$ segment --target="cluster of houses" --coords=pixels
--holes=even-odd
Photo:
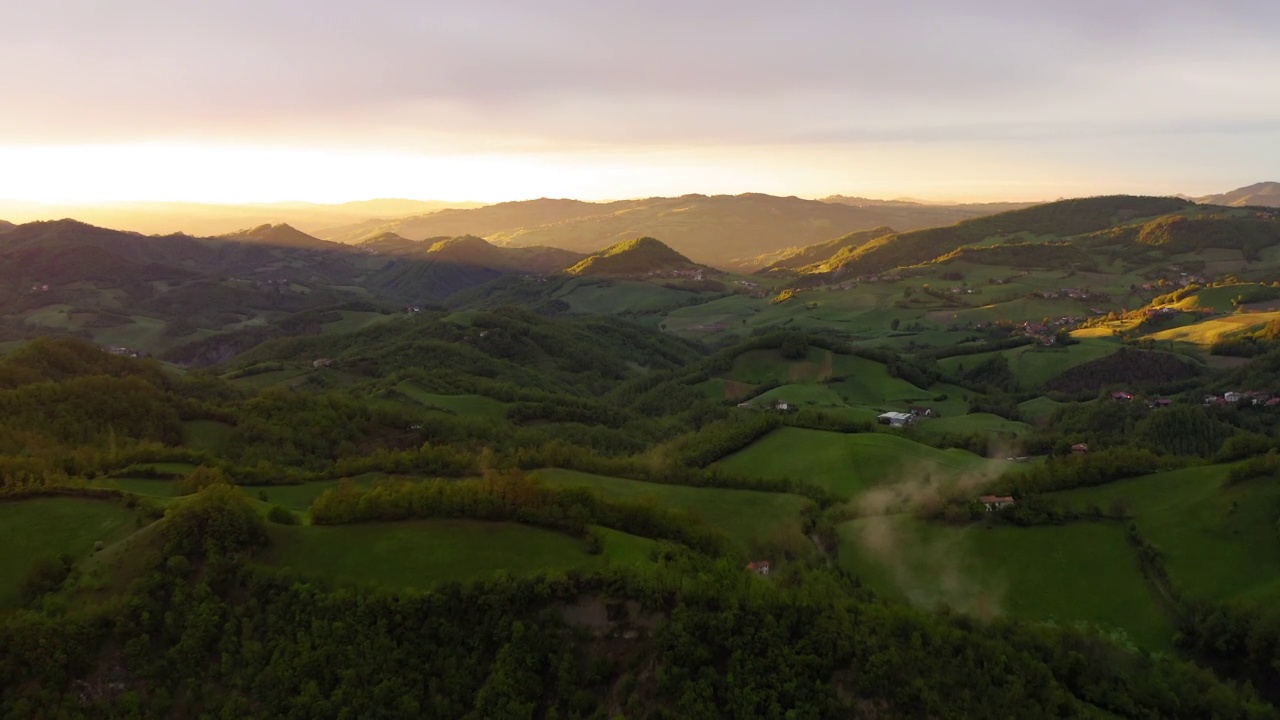
[[[1270,393],[1262,391],[1247,391],[1243,392],[1229,391],[1221,395],[1205,394],[1202,399],[1202,404],[1206,406],[1236,404],[1245,401],[1249,401],[1251,405],[1256,406],[1275,407],[1280,406],[1280,396],[1274,396]]]
[[[984,495],[978,498],[978,501],[983,504],[987,512],[993,512],[998,511],[1015,504],[1015,499],[1011,496]]]
[[[738,280],[736,284],[743,287],[753,298],[762,298],[766,296],[767,292],[756,282],[744,280]]]
[[[1031,338],[1043,346],[1053,346],[1056,342],[1055,332],[1060,328],[1070,329],[1080,324],[1085,318],[1073,316],[1064,316],[1051,321],[1047,324],[1027,321],[1016,327],[1015,334],[1021,334]]]
[[[797,409],[796,405],[785,400],[781,399],[776,399],[762,406],[758,406],[749,400],[738,404],[736,407],[746,409],[765,409],[783,413],[790,412]]]
[[[1172,398],[1166,397],[1153,397],[1146,400],[1147,406],[1151,408],[1165,408],[1171,406],[1173,402]],[[1122,402],[1131,402],[1137,398],[1133,393],[1122,390],[1112,391],[1110,396],[1113,401]]]
[[[923,407],[913,407],[907,412],[898,412],[892,411],[883,413],[877,416],[877,422],[881,424],[893,427],[903,427],[916,422],[924,418],[934,417],[935,413],[931,408]]]
[[[1086,289],[1068,287],[1057,290],[1037,291],[1030,293],[1030,297],[1036,297],[1048,299],[1065,298],[1076,299],[1080,300],[1095,297],[1095,294]]]
[[[684,278],[701,282],[704,278],[704,270],[700,268],[691,268],[689,269],[655,270],[649,272],[649,276]]]
[[[105,348],[106,352],[112,355],[134,358],[139,358],[146,357],[146,353],[122,346],[106,346]]]
[[[1167,278],[1162,278],[1154,282],[1149,282],[1145,283],[1140,286],[1141,290],[1154,291],[1170,286],[1185,287],[1194,284],[1199,285],[1203,285],[1208,281],[1204,276],[1185,272],[1181,272],[1179,277],[1171,279]]]

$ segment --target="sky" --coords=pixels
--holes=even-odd
[[[289,1],[41,0],[0,6],[0,198],[48,202],[179,200],[208,202],[341,201],[378,197],[494,201],[544,197],[599,199],[694,193],[760,192],[816,198],[834,194],[958,201],[1046,199],[1117,192],[1207,194],[1280,177],[1279,3],[1269,0],[879,0],[733,0],[501,0]]]

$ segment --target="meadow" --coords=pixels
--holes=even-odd
[[[824,487],[845,498],[853,498],[874,487],[888,485],[926,485],[933,483],[949,484],[963,480],[976,483],[979,479],[994,477],[1008,463],[984,459],[966,451],[955,449],[942,450],[924,445],[897,434],[885,432],[851,434],[786,427],[775,430],[746,448],[727,457],[715,464],[729,472],[769,478],[792,478]]]
[[[970,525],[959,527],[923,522],[905,515],[860,518],[841,525],[840,563],[881,594],[930,608],[944,606],[980,617],[1008,616],[1028,620],[1090,625],[1108,634],[1122,634],[1139,647],[1164,653],[1172,650],[1173,624],[1152,587],[1144,579],[1135,552],[1126,539],[1123,524],[1110,522],[1028,527]]]
[[[548,530],[511,523],[443,519],[331,526],[272,527],[272,547],[260,557],[260,562],[337,582],[376,585],[399,588],[428,589],[445,582],[470,580],[499,575],[522,576],[590,569],[611,562],[631,564],[646,563],[653,541],[602,528],[603,553],[591,556],[582,540]]]
[[[1226,486],[1227,465],[1195,467],[1140,477],[1091,488],[1055,493],[1048,496],[1077,511],[1097,508],[1112,512],[1122,511],[1132,516],[1142,536],[1163,553],[1165,565],[1174,588],[1193,597],[1220,599],[1237,598],[1262,604],[1280,602],[1280,534],[1276,530],[1276,514],[1280,506],[1280,487],[1266,480],[1254,480]]]
[[[801,512],[811,502],[797,495],[722,488],[704,488],[661,484],[589,474],[565,469],[542,469],[531,474],[535,479],[554,487],[586,487],[606,500],[637,501],[652,500],[657,506],[674,508],[687,512],[713,528],[721,530],[743,549],[750,549],[754,542],[788,536],[793,540],[798,536],[802,541]]]
[[[136,513],[115,502],[78,498],[37,498],[18,501],[0,502],[0,528],[4,528],[4,540],[0,544],[0,607],[11,607],[18,602],[20,588],[34,559],[44,556],[53,557],[66,553],[79,560],[90,554],[96,542],[110,543],[134,530]]]

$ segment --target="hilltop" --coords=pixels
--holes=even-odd
[[[722,268],[754,269],[773,261],[766,255],[889,224],[905,231],[955,222],[954,216],[929,205],[867,207],[751,193],[733,196],[688,195],[674,198],[659,197],[603,203],[546,199],[505,203],[469,210],[449,210],[387,223],[365,223],[320,233],[323,238],[341,242],[360,242],[388,232],[410,238],[418,238],[474,234],[503,246],[551,246],[587,253],[636,237],[660,237],[673,249],[694,261]]]
[[[334,245],[333,243],[319,239],[302,232],[287,224],[265,224],[223,235],[225,239],[237,242],[256,242],[281,247],[316,248]]]
[[[1259,206],[1280,207],[1280,182],[1269,181],[1258,183],[1220,194],[1194,198],[1197,203],[1236,207],[1251,206]]]
[[[2,220],[0,220],[0,233],[7,232],[17,226],[14,223]]]
[[[566,270],[569,275],[582,275],[622,277],[627,276],[637,277],[672,271],[697,270],[702,268],[664,243],[652,237],[642,237],[615,244],[598,253],[589,256]]]

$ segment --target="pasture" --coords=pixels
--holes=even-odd
[[[1032,621],[1052,621],[1062,624],[1083,623],[1109,633],[1124,633],[1136,646],[1155,651],[1172,650],[1173,622],[1163,610],[1156,592],[1144,579],[1135,552],[1126,539],[1124,527],[1118,523],[1077,523],[1068,525],[1024,527],[974,525],[958,527],[923,522],[905,515],[860,518],[841,525],[840,562],[878,593],[929,608],[945,606],[980,617],[1008,616]]]
[[[401,393],[427,408],[458,416],[501,420],[505,419],[508,404],[491,398],[477,395],[446,395],[427,392],[413,382],[403,382],[395,387]]]
[[[0,543],[0,607],[11,607],[18,601],[20,588],[34,560],[44,556],[55,557],[65,552],[78,560],[92,553],[95,541],[110,543],[133,530],[135,513],[117,502],[80,498],[66,497],[62,498],[40,498],[0,503],[0,528],[4,528],[4,541]]]
[[[273,545],[258,558],[263,563],[338,582],[377,585],[399,588],[427,589],[445,582],[474,580],[504,573],[515,576],[565,572],[574,569],[588,569],[612,562],[633,563],[646,562],[653,541],[603,529],[604,553],[590,556],[583,540],[540,528],[517,524],[447,519],[329,526],[271,526]]]
[[[744,549],[750,548],[754,541],[767,540],[788,536],[793,540],[798,536],[803,540],[801,512],[810,501],[798,495],[723,488],[707,488],[660,484],[589,474],[565,469],[544,469],[533,472],[533,477],[551,487],[585,487],[606,500],[629,501],[643,501],[649,498],[656,506],[684,510],[713,528],[722,531]]]
[[[825,487],[846,498],[853,498],[874,487],[887,486],[927,486],[933,484],[948,485],[959,481],[976,482],[996,475],[1008,464],[1002,461],[991,461],[965,451],[955,449],[941,450],[918,443],[898,434],[885,432],[851,434],[786,427],[770,433],[746,448],[716,463],[725,470],[738,474],[771,478],[790,478]]]
[[[1121,510],[1132,516],[1142,536],[1162,552],[1170,580],[1178,591],[1194,596],[1223,600],[1235,598],[1262,603],[1280,602],[1280,536],[1275,525],[1280,508],[1280,486],[1266,480],[1253,480],[1226,487],[1227,465],[1216,465],[1190,468],[1145,476],[1096,487],[1055,493],[1048,496],[1073,509],[1086,510],[1095,507],[1113,512]]]

